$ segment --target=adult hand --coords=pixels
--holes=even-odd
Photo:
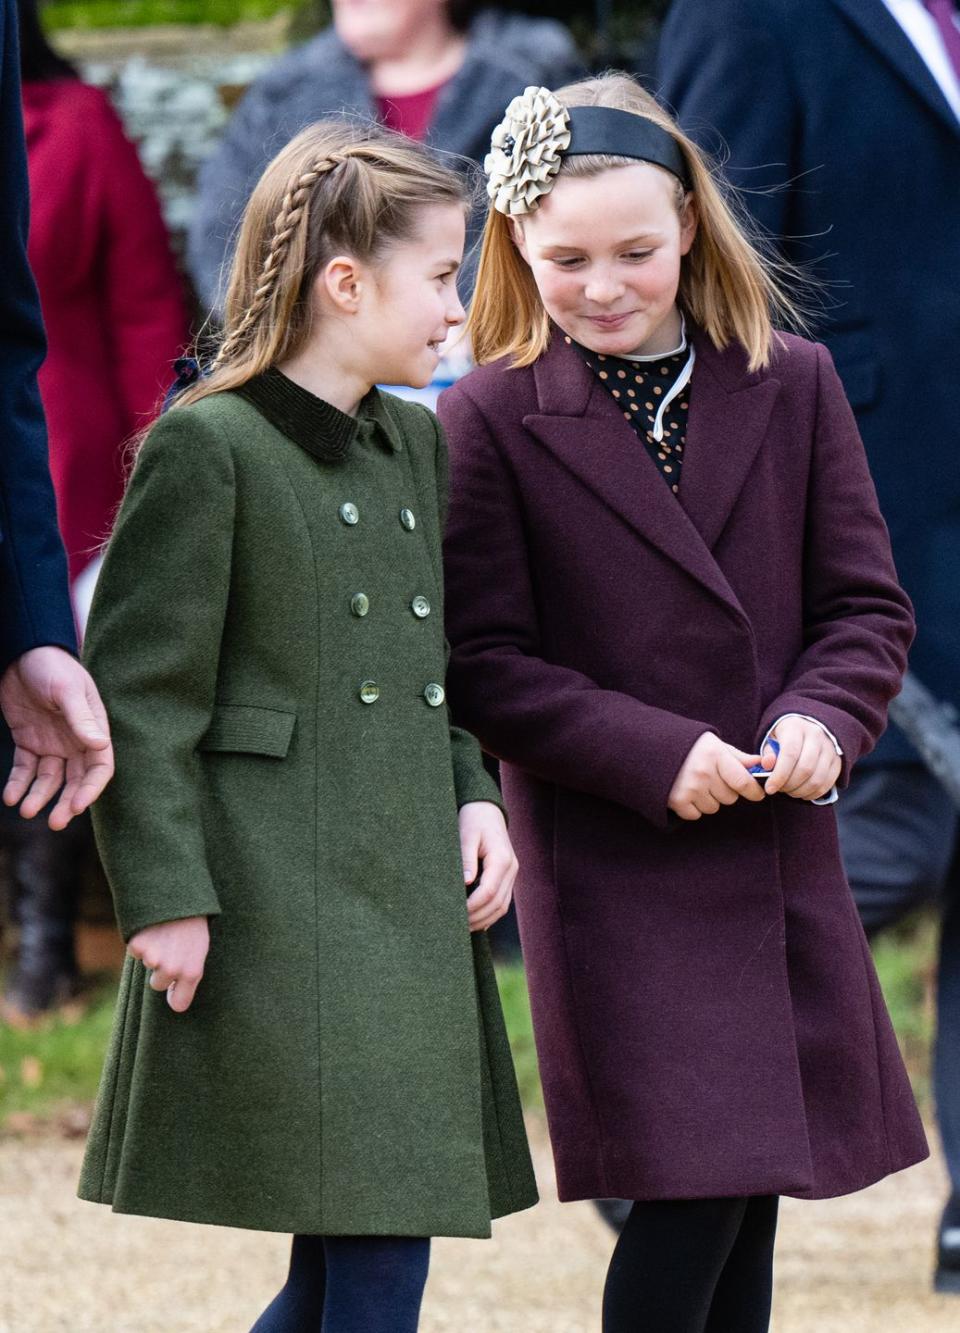
[[[716,735],[708,732],[701,735],[692,747],[678,773],[668,798],[668,808],[684,820],[698,820],[705,814],[715,814],[723,805],[731,805],[741,798],[751,801],[761,801],[764,797],[763,787],[747,772],[747,768],[760,762],[760,756],[747,754],[724,742]]]
[[[204,971],[204,966],[209,947],[209,926],[205,915],[166,922],[147,927],[130,938],[127,948],[129,954],[142,961],[151,974],[148,983],[156,992],[166,992],[169,1007],[180,1014],[190,1007]]]
[[[22,801],[21,813],[26,819],[34,816],[50,802],[59,789],[63,788],[47,822],[52,829],[60,830],[97,799],[113,775],[114,761],[106,712],[91,676],[71,654],[58,647],[44,646],[26,652],[9,666],[0,681],[0,707],[15,742],[14,762],[2,796],[5,804],[11,807]]]
[[[841,772],[842,762],[831,739],[822,728],[815,723],[800,717],[786,717],[776,724],[773,734],[780,745],[779,757],[771,764],[772,752],[768,750],[763,758],[764,766],[771,770],[766,783],[767,794],[772,795],[779,791],[796,799],[815,800],[827,794],[834,786]]]
[[[459,828],[464,879],[468,885],[476,879],[479,863],[484,863],[480,882],[467,898],[468,921],[471,932],[486,929],[508,911],[512,898],[513,887],[519,867],[501,810],[491,802],[481,801],[464,804],[459,810]]]

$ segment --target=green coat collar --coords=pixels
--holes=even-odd
[[[373,387],[360,403],[357,418],[345,413],[297,384],[275,368],[270,368],[235,391],[249,402],[278,430],[321,461],[338,462],[345,459],[353,442],[362,437],[377,438],[394,453],[400,452],[402,445],[399,433],[377,388]]]

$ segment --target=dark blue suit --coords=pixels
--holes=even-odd
[[[47,465],[46,434],[36,377],[46,349],[36,289],[27,263],[28,190],[20,95],[19,61],[14,0],[0,0],[0,161],[3,170],[0,185],[0,475],[0,673],[27,649],[49,643],[75,650],[74,625],[68,596],[65,559],[57,528],[54,498]]]
[[[773,193],[746,195],[747,205],[791,257],[827,283],[828,313],[817,318],[818,332],[831,349],[863,435],[902,582],[914,602],[919,627],[910,666],[934,693],[960,706],[960,411],[957,368],[960,344],[960,121],[911,41],[880,0],[676,0],[662,33],[659,75],[662,95],[677,111],[684,128],[708,148],[729,151],[728,175],[739,186]],[[844,859],[866,928],[877,929],[922,900],[946,895],[941,949],[936,1090],[941,1129],[956,1198],[944,1221],[960,1226],[960,878],[949,867],[957,851],[958,813],[899,732],[891,728],[838,806]],[[937,1274],[943,1289],[960,1291],[960,1247]]]

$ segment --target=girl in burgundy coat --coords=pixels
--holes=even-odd
[[[532,88],[511,104],[486,161],[491,199],[471,323],[479,367],[439,400],[454,467],[447,553],[451,688],[458,717],[500,760],[522,880],[517,902],[561,1199],[612,1196],[636,1201],[612,1261],[603,1306],[607,1333],[751,1333],[768,1328],[777,1196],[820,1198],[857,1190],[926,1156],[924,1135],[839,858],[832,802],[857,758],[874,744],[903,671],[914,623],[896,575],[855,423],[826,350],[771,326],[791,308],[774,274],[744,236],[700,154],[662,110],[623,75],[549,92]]]

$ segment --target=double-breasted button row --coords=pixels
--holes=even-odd
[[[340,519],[348,526],[354,526],[359,522],[360,514],[357,506],[351,502],[345,502],[340,505],[338,512]],[[402,507],[399,512],[399,520],[403,528],[411,533],[416,527],[416,518],[412,510],[407,507]]]
[[[359,592],[351,596],[350,607],[352,614],[359,618],[363,618],[369,613],[370,607],[369,597],[365,593]],[[431,613],[431,605],[428,599],[422,595],[416,595],[410,603],[410,610],[417,619],[426,619]]]
[[[426,685],[423,691],[423,697],[429,706],[435,708],[441,706],[445,701],[445,689],[434,681]],[[380,688],[374,680],[366,680],[361,683],[358,691],[361,702],[365,704],[374,704],[380,697]]]

